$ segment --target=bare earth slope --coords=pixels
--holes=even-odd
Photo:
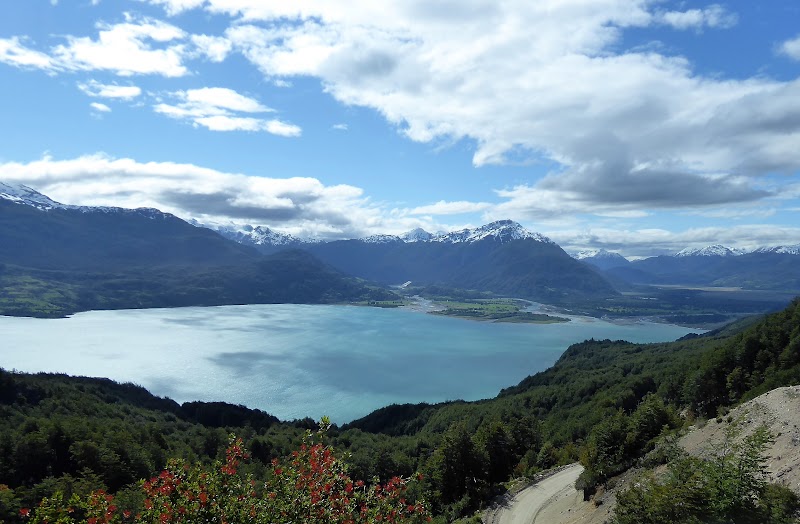
[[[775,389],[741,405],[734,409],[720,423],[713,419],[701,427],[693,428],[679,440],[680,446],[690,453],[701,456],[707,453],[725,439],[725,427],[737,420],[741,428],[740,438],[750,434],[761,425],[766,425],[776,440],[766,449],[768,477],[769,482],[783,484],[800,495],[800,385]],[[609,521],[612,515],[617,492],[627,487],[638,475],[633,469],[608,483],[613,488],[600,491],[595,497],[598,503],[584,501],[582,494],[574,489],[574,482],[582,468],[576,464],[523,490],[513,497],[485,513],[484,522],[491,524],[529,524],[536,523],[559,524],[602,524]]]
[[[766,453],[769,481],[784,485],[800,494],[800,386],[789,386],[775,389],[743,404],[732,410],[721,423],[711,420],[703,427],[690,432],[680,440],[680,445],[689,452],[696,455],[702,455],[708,452],[710,446],[723,440],[725,427],[732,421],[739,421],[742,428],[742,436],[748,435],[759,426],[766,425],[775,438],[775,442],[769,446]]]

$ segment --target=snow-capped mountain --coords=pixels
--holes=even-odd
[[[770,253],[779,254],[800,255],[800,244],[795,245],[766,247],[764,247],[754,250],[754,253]]]
[[[56,208],[66,208],[66,206],[57,202],[25,185],[19,184],[0,182],[0,199],[8,200],[16,203],[30,206],[38,209],[45,210]]]
[[[576,259],[592,265],[601,269],[609,269],[615,267],[627,266],[631,263],[624,257],[617,253],[611,252],[601,248],[602,249],[584,250],[572,255],[572,257]]]
[[[720,257],[739,256],[746,252],[742,250],[729,248],[718,244],[700,248],[686,248],[673,255],[679,257],[696,257],[700,256],[705,257]]]
[[[475,242],[492,237],[502,242],[507,242],[513,240],[528,239],[532,239],[538,242],[549,243],[554,242],[542,234],[529,231],[519,224],[510,220],[500,220],[472,229],[466,229],[432,237],[430,241],[434,242],[455,243],[470,243]]]
[[[424,242],[429,241],[435,236],[421,228],[416,228],[403,234],[399,237],[404,241],[407,242]]]
[[[593,269],[573,259],[556,244],[542,235],[528,231],[516,222],[503,220],[472,229],[468,229],[426,237],[425,232],[414,231],[402,236],[378,235],[367,238],[333,241],[310,246],[308,250],[324,262],[344,273],[373,282],[390,285],[411,282],[413,287],[442,286],[458,289],[488,291],[509,296],[524,297],[541,301],[549,297],[579,296],[596,298],[613,296],[615,292],[611,284]]]
[[[77,211],[83,213],[99,213],[112,214],[135,215],[155,220],[158,219],[177,218],[173,215],[154,208],[141,207],[132,209],[112,206],[85,206],[61,204],[27,186],[20,184],[0,182],[0,198],[17,204],[26,205],[44,211],[56,209]]]
[[[467,229],[446,233],[432,234],[420,228],[412,230],[399,236],[379,234],[358,239],[364,242],[371,243],[388,243],[403,242],[407,243],[420,242],[435,242],[456,244],[461,243],[472,243],[488,238],[494,238],[502,242],[523,239],[533,239],[540,242],[553,243],[550,239],[538,233],[531,232],[516,222],[509,220],[500,220],[472,229]]]
[[[213,230],[225,237],[243,244],[258,246],[284,246],[303,242],[292,235],[275,231],[265,226],[238,225],[232,224],[226,225],[201,223],[194,219],[190,219],[189,223],[198,227],[204,227]]]
[[[402,238],[394,235],[382,234],[377,234],[359,239],[365,243],[376,244],[386,244],[404,242]]]
[[[625,258],[618,254],[619,253],[614,253],[602,248],[600,249],[595,249],[583,250],[572,255],[575,259],[579,260],[590,259],[590,258],[597,259],[605,258],[614,259]]]
[[[231,223],[227,224],[211,223],[206,222],[202,223],[192,218],[189,223],[195,226],[209,229],[230,240],[256,248],[260,251],[267,254],[290,248],[302,248],[322,241],[319,240],[299,238],[287,233],[276,231],[266,226],[239,225]]]

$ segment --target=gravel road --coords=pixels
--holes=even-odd
[[[543,510],[565,497],[569,497],[575,494],[574,482],[584,469],[578,464],[574,464],[553,475],[540,481],[535,484],[524,489],[504,503],[487,512],[483,522],[491,524],[534,524],[538,522],[537,518]]]

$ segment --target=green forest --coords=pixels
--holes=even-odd
[[[228,516],[254,510],[266,520],[287,510],[280,503],[298,496],[275,487],[295,485],[304,468],[325,454],[328,466],[317,474],[350,479],[362,492],[387,490],[385,498],[360,499],[355,511],[365,521],[395,511],[395,522],[411,522],[431,516],[435,523],[472,519],[494,496],[505,491],[509,480],[580,460],[586,469],[577,483],[588,496],[615,475],[637,464],[666,464],[667,477],[643,479],[639,489],[623,492],[616,518],[619,524],[642,522],[795,522],[798,498],[787,490],[758,481],[758,456],[770,435],[762,435],[721,458],[719,467],[712,468],[695,459],[670,452],[667,444],[684,428],[698,420],[723,416],[730,407],[779,386],[800,384],[800,299],[783,311],[763,317],[743,320],[702,336],[692,335],[672,343],[634,344],[622,341],[590,340],[569,347],[553,367],[500,392],[496,398],[482,401],[388,406],[341,427],[331,426],[320,432],[318,422],[309,419],[283,422],[264,412],[230,404],[193,402],[181,405],[169,399],[156,397],[137,385],[62,375],[0,372],[0,520],[11,523],[83,518],[102,507],[110,523],[109,496],[115,509],[147,520],[148,489],[170,475],[185,475],[183,497],[195,497],[199,479],[218,479],[216,494],[229,496],[251,480],[258,486],[251,506],[217,504]],[[309,502],[310,507],[331,509],[342,500],[357,504],[345,484],[327,483],[336,497]],[[668,516],[669,502],[683,497],[691,503],[685,514]],[[232,435],[237,437],[235,478],[224,473],[231,461]]]

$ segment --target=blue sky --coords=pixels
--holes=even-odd
[[[207,222],[257,224],[301,236],[345,238],[423,228],[432,231],[458,229],[508,217],[547,235],[570,251],[603,247],[630,256],[644,256],[718,243],[743,248],[800,242],[800,5],[794,0],[725,2],[621,0],[404,0],[399,2],[226,0],[29,0],[0,3],[0,180],[24,183],[65,204],[148,206]]]

